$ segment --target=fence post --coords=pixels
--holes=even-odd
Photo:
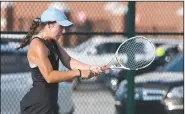
[[[126,110],[127,114],[134,114],[135,107],[134,92],[135,94],[134,89],[134,79],[135,71],[128,71],[127,74],[128,88],[127,95]],[[128,7],[127,22],[127,30],[128,38],[135,36],[135,1],[132,1],[128,2]]]

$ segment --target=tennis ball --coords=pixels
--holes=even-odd
[[[156,55],[160,57],[163,56],[164,56],[165,52],[165,49],[161,47],[160,47],[156,49]]]
[[[124,59],[120,58],[120,62],[123,62],[123,60]]]

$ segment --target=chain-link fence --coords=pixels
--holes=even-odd
[[[1,2],[1,114],[18,114],[20,111],[20,101],[24,95],[28,92],[32,85],[32,81],[27,58],[27,51],[28,47],[18,51],[14,49],[19,46],[20,40],[26,35],[33,20],[41,15],[44,10],[49,7],[55,7],[66,12],[67,17],[75,24],[71,28],[67,29],[65,36],[62,40],[62,45],[69,55],[82,62],[89,64],[101,65],[112,59],[118,46],[127,39],[128,25],[128,2]],[[163,55],[157,53],[154,62],[148,67],[136,72],[135,83],[135,97],[136,101],[135,113],[141,114],[148,113],[159,113],[164,114],[168,112],[174,112],[182,114],[184,109],[183,106],[183,68],[183,39],[184,35],[183,24],[183,8],[184,10],[183,2],[136,2],[135,27],[136,35],[141,35],[150,39],[154,44],[157,50],[162,48],[164,51]],[[87,80],[75,79],[72,81],[64,82],[60,83],[58,105],[59,103],[59,112],[62,114],[70,113],[81,114],[121,114],[125,113],[127,89],[127,71],[123,70],[110,70],[101,75],[96,78],[92,78]],[[60,71],[68,70],[60,63]]]

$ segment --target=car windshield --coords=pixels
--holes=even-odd
[[[102,43],[97,43],[95,47],[96,50],[98,55],[103,54],[115,53],[117,49],[121,43],[115,42],[106,42]],[[75,50],[77,52],[83,52],[85,48],[86,50],[88,47],[89,46],[94,47],[92,46],[93,42],[94,41],[90,40],[86,42],[85,42],[82,44],[76,47]]]
[[[115,53],[117,49],[121,43],[113,42],[111,43],[104,43],[100,45],[99,44],[96,48],[97,50],[97,54],[110,54],[111,52],[111,54]]]
[[[83,50],[87,48],[87,47],[92,45],[92,39],[89,40],[75,47],[74,50],[76,52],[80,52],[78,53],[85,51]]]
[[[165,65],[163,69],[159,70],[162,72],[183,72],[184,66],[184,57],[183,53],[180,53],[176,55],[170,62]]]

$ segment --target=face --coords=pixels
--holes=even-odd
[[[53,38],[58,41],[59,39],[64,37],[64,35],[63,35],[65,32],[65,28],[64,28],[60,25],[57,23],[54,23],[46,25],[48,26],[47,29],[48,27],[47,31],[49,32],[47,32],[49,36],[51,36]]]

